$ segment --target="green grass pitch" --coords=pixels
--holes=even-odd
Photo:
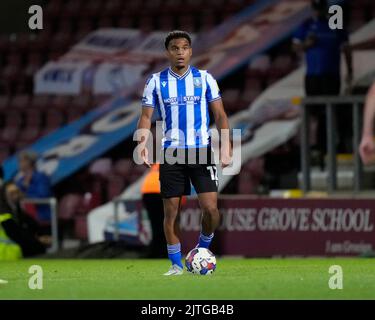
[[[186,274],[176,277],[166,277],[161,275],[169,268],[169,260],[119,260],[24,260],[17,262],[0,262],[0,279],[7,280],[8,284],[0,284],[0,299],[164,299],[375,299],[375,259],[348,258],[260,259],[239,259],[219,258],[216,272],[210,276],[198,276]],[[40,265],[43,270],[43,290],[31,290],[28,286],[29,279],[32,275],[27,272],[32,265]],[[331,265],[341,265],[343,272],[343,290],[333,290],[328,287],[329,278],[333,275],[328,272]]]

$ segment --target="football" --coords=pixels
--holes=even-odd
[[[186,267],[188,272],[193,273],[191,274],[207,275],[211,274],[215,271],[216,267],[216,259],[213,253],[209,250],[205,248],[195,248],[190,251],[186,257],[185,262]]]

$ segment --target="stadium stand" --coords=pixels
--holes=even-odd
[[[7,157],[41,137],[64,125],[73,121],[105,100],[109,96],[71,96],[33,95],[33,74],[44,64],[59,57],[84,36],[98,28],[114,27],[125,28],[136,28],[144,32],[159,30],[166,31],[177,28],[193,32],[205,32],[225,21],[234,14],[240,12],[256,0],[173,0],[167,1],[145,0],[72,1],[51,0],[46,2],[44,14],[44,30],[34,34],[24,34],[0,35],[0,162],[4,161]],[[132,183],[144,172],[144,168],[133,163],[129,156],[118,150],[132,149],[132,141],[125,141],[120,145],[81,171],[80,179],[88,187],[85,193],[58,192],[64,188],[56,187],[61,215],[60,219],[73,220],[75,235],[81,239],[86,239],[85,215],[92,207],[108,201],[120,194],[126,186]],[[229,76],[220,83],[225,106],[229,115],[248,107],[266,88],[298,67],[298,62],[290,50],[290,40],[275,46]],[[243,173],[235,182],[228,185],[224,192],[243,193],[247,194],[256,193],[264,174],[266,162],[264,157],[247,162],[243,167]],[[375,2],[368,0],[358,0],[350,2],[350,31],[356,30],[375,16]],[[178,14],[183,4],[184,15]],[[211,9],[202,11],[202,7]],[[72,181],[78,181],[75,175]]]

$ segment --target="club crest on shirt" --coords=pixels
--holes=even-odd
[[[193,79],[194,87],[202,87],[202,82],[200,77],[194,77]]]

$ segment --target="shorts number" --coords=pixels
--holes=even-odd
[[[210,172],[211,178],[211,180],[216,181],[218,181],[217,169],[216,166],[207,166],[207,170],[211,171]]]

